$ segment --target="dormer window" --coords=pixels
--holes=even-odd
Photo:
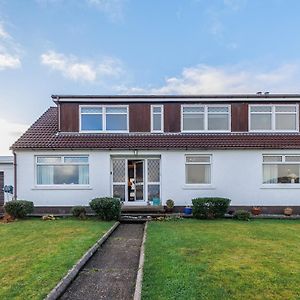
[[[249,127],[250,131],[280,131],[284,132],[289,131],[298,131],[298,107],[295,105],[250,105],[249,110]]]
[[[219,132],[230,131],[230,120],[231,122],[230,113],[230,105],[182,105],[182,109],[181,132],[199,132],[206,131]]]
[[[128,106],[80,106],[80,131],[83,132],[128,132]]]
[[[162,132],[164,131],[163,126],[163,121],[164,123],[163,116],[163,105],[152,105],[151,108],[151,132]]]

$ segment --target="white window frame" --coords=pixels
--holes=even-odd
[[[212,154],[200,154],[196,153],[198,154],[186,154],[184,157],[184,165],[185,179],[184,186],[188,188],[189,187],[211,187],[212,185],[212,177],[213,179],[212,171],[213,167],[212,166]],[[210,165],[210,179],[209,183],[187,183],[187,178],[186,165]],[[187,162],[187,157],[209,157],[210,161],[208,162]]]
[[[190,133],[207,132],[216,133],[231,132],[231,105],[227,104],[206,104],[208,105],[200,104],[184,104],[182,105],[181,106],[181,132],[186,133]],[[183,109],[186,107],[200,107],[204,108],[204,129],[202,130],[184,130],[183,121],[183,114],[184,116]],[[228,129],[224,130],[209,130],[208,127],[208,108],[210,108],[211,107],[224,107],[228,108],[228,113],[227,111],[228,117]],[[227,114],[223,112],[219,114]],[[217,114],[219,113],[215,113],[213,114]]]
[[[164,132],[164,105],[151,105],[151,132],[156,133],[160,133]],[[153,126],[154,120],[154,115],[161,115],[161,130],[154,130]],[[161,112],[159,113],[154,112],[154,108],[160,108],[161,110]]]
[[[248,115],[248,120],[249,132],[298,132],[299,130],[299,105],[295,104],[251,104],[250,106],[249,104]],[[294,130],[277,130],[276,127],[276,114],[295,114],[296,116],[296,129]],[[251,114],[269,114],[271,115],[271,128],[270,130],[260,129],[255,130],[251,129]],[[258,107],[256,106],[272,107],[271,112],[253,112],[251,113],[251,107]],[[276,112],[276,107],[295,107],[297,111],[293,112]]]
[[[34,156],[34,168],[35,172],[34,179],[34,184],[36,188],[55,188],[70,189],[85,188],[90,187],[90,159],[89,155],[85,154],[61,154],[53,155],[43,154],[39,154]],[[55,165],[59,166],[64,165],[86,165],[89,167],[88,170],[88,175],[89,183],[87,184],[38,184],[37,179],[37,170],[39,165]],[[70,163],[66,163],[65,164],[64,159],[70,157],[84,157],[88,159],[87,163],[80,162],[76,163],[77,162]],[[42,157],[60,158],[60,162],[58,163],[39,163],[37,159]]]
[[[79,132],[82,133],[128,133],[129,131],[129,109],[128,105],[80,105],[79,108]],[[82,108],[102,108],[102,130],[83,130],[81,124],[82,126],[81,122]],[[106,113],[107,108],[126,108],[127,124],[126,122],[127,129],[125,130],[106,130],[106,121],[107,111]],[[123,115],[126,113],[107,113],[110,114],[118,114]],[[94,113],[95,114],[101,114],[99,113]],[[93,113],[89,113],[89,114],[93,114]]]
[[[300,162],[296,162],[290,161],[292,162],[286,162],[286,157],[289,156],[293,156],[300,157],[300,154],[292,154],[294,153],[284,154],[277,153],[269,154],[271,153],[267,154],[263,154],[261,160],[262,165],[262,169],[261,176],[262,174],[261,180],[262,184],[262,188],[299,188],[300,190],[300,182],[298,183],[264,183],[264,176],[263,178],[264,170],[264,165],[280,165],[295,164],[299,164],[299,170],[300,168]],[[280,156],[282,160],[278,162],[274,161],[266,162],[264,162],[264,157],[273,157],[276,156]]]

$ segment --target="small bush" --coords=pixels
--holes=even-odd
[[[75,206],[73,207],[72,207],[71,211],[73,216],[81,219],[85,219],[86,217],[86,208],[83,206]]]
[[[195,218],[206,219],[211,219],[216,218],[223,217],[227,211],[231,200],[226,198],[210,197],[206,197],[208,198],[198,198],[192,199],[193,209],[193,215]]]
[[[24,218],[29,214],[33,212],[34,207],[33,202],[24,200],[14,200],[7,202],[4,206],[5,212],[14,218]]]
[[[121,203],[119,199],[117,198],[106,197],[104,198],[96,198],[92,200],[91,200],[89,204],[92,210],[103,220],[118,220],[120,216],[121,212]]]
[[[245,221],[249,221],[251,216],[250,212],[249,212],[245,210],[237,210],[234,215],[234,218],[238,220]]]
[[[170,209],[174,208],[175,203],[174,202],[172,199],[168,199],[166,202],[166,204],[167,208],[171,208]]]

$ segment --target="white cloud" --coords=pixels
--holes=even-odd
[[[41,55],[41,63],[49,67],[53,70],[61,72],[65,77],[75,81],[83,81],[94,82],[98,80],[102,80],[109,77],[118,77],[123,71],[122,64],[119,60],[114,58],[108,57],[103,58],[100,62],[90,61],[82,61],[77,57],[73,55],[66,55],[53,51],[49,51]]]
[[[255,93],[258,91],[268,91],[272,93],[300,93],[300,63],[296,63],[284,64],[271,69],[263,69],[256,66],[240,65],[220,67],[216,67],[205,65],[200,65],[184,69],[180,75],[172,77],[166,78],[163,86],[156,88],[145,88],[135,87],[122,90],[126,93],[142,93],[165,94],[207,94],[211,93],[215,94],[222,93]]]
[[[126,0],[86,0],[88,4],[95,7],[99,10],[108,15],[109,17],[112,21],[116,21],[122,19],[123,17],[124,3],[125,5]]]
[[[5,53],[0,53],[0,70],[5,69],[11,68],[12,69],[18,68],[21,66],[21,62],[19,57],[10,55],[11,54]]]
[[[0,117],[0,155],[8,155],[12,154],[9,148],[28,128],[28,126],[24,124],[14,123]]]
[[[21,67],[20,52],[21,52],[19,46],[5,29],[3,25],[3,24],[0,23],[0,70],[9,69],[15,69]]]
[[[247,1],[248,0],[223,0],[223,2],[225,6],[226,7],[231,9],[237,11],[244,7],[246,5]]]
[[[5,38],[10,38],[10,36],[6,30],[4,28],[3,24],[0,24],[0,38],[4,39]]]

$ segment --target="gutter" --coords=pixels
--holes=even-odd
[[[150,103],[159,102],[173,103],[198,102],[262,102],[266,101],[271,102],[282,102],[280,101],[289,102],[296,102],[300,101],[300,94],[278,94],[262,93],[260,94],[214,94],[192,95],[123,95],[52,95],[51,97],[55,103],[66,102],[99,102],[120,103],[125,101],[127,103],[152,102]]]

